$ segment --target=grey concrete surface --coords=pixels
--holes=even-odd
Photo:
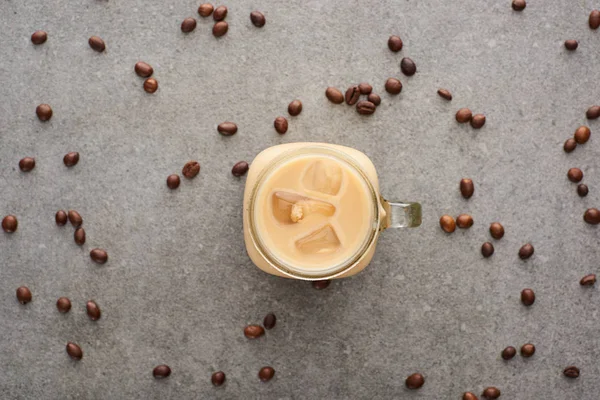
[[[211,34],[212,21],[201,19],[195,32],[183,35],[178,27],[185,17],[195,16],[200,1],[2,0],[0,4],[0,215],[15,214],[21,222],[15,235],[0,234],[0,399],[460,399],[462,392],[497,385],[504,399],[599,399],[600,389],[599,289],[579,287],[579,278],[598,269],[598,229],[582,222],[583,210],[600,204],[598,121],[591,121],[592,140],[568,156],[561,145],[584,120],[587,107],[599,103],[599,32],[588,29],[587,16],[599,1],[531,0],[523,13],[513,12],[509,0],[295,1],[239,0],[228,3],[229,34],[217,40]],[[252,265],[244,251],[241,206],[244,182],[229,173],[234,162],[251,159],[267,146],[295,141],[322,141],[355,147],[370,156],[378,169],[383,193],[389,199],[421,201],[425,213],[422,228],[384,233],[371,266],[358,276],[333,283],[326,291],[315,291],[308,283],[267,276]],[[383,101],[373,117],[359,116],[350,106],[329,104],[323,93],[328,85],[344,88],[362,81],[371,82]],[[59,209],[79,209],[89,238],[82,249],[74,244],[72,227],[56,227],[53,214]],[[201,175],[174,191],[167,190],[164,179],[192,158],[202,163]],[[447,235],[438,228],[440,215],[470,212],[476,221],[471,229]],[[257,323],[270,310],[278,315],[277,327],[260,340],[248,341],[241,332],[246,323]],[[501,221],[507,229],[492,258],[483,260],[479,251],[492,221]],[[297,97],[305,106],[283,137],[276,134],[271,123]],[[152,64],[160,87],[154,95],[146,94],[132,68],[139,59]],[[464,106],[487,115],[487,124],[479,131],[455,123],[454,112]],[[538,347],[534,357],[503,362],[499,353],[507,344],[519,347],[530,341]],[[582,168],[591,194],[580,199],[565,173],[573,165]],[[404,388],[404,378],[417,370],[427,377],[423,389],[411,392]],[[476,182],[476,194],[467,202],[459,196],[458,181],[469,176]],[[405,88],[397,98],[384,93],[383,84],[391,76],[400,78]],[[92,323],[85,315],[85,301],[93,298],[104,312],[101,320]],[[72,362],[64,352],[67,341],[79,342],[85,354],[81,362]],[[110,260],[103,266],[94,265],[87,254],[92,247],[107,248]],[[35,117],[35,106],[47,102],[55,109],[52,121],[43,124]],[[15,300],[15,288],[25,284],[33,290],[33,302],[23,307]],[[400,73],[399,62],[405,55],[417,62],[418,73],[409,79]],[[226,119],[237,123],[240,131],[233,137],[220,137],[215,127]],[[521,306],[518,293],[527,286],[535,289],[538,299],[531,309]],[[164,381],[152,379],[152,368],[159,363],[169,363],[174,373]],[[92,34],[103,37],[108,48],[102,55],[91,50],[86,41]],[[391,53],[386,45],[389,34],[400,34],[405,44],[401,53]],[[528,241],[535,245],[535,256],[525,263],[516,256],[520,246]],[[261,384],[256,373],[265,364],[276,368],[275,380]],[[248,14],[257,8],[267,16],[264,29],[252,27]],[[54,306],[59,296],[70,296],[74,309],[64,316]],[[19,158],[35,156],[37,168],[28,174],[18,171]],[[80,151],[80,164],[69,170],[61,162],[67,151]],[[28,39],[37,28],[48,31],[48,42],[36,48]],[[212,388],[209,375],[219,369],[228,375],[225,387]],[[564,379],[562,369],[573,364],[581,368],[580,379]],[[562,42],[573,37],[581,43],[576,52],[566,52]],[[449,103],[436,96],[439,86],[449,89],[455,98]]]

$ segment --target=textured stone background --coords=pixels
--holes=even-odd
[[[211,34],[212,20],[200,20],[194,33],[183,35],[178,27],[185,17],[195,16],[200,1],[1,0],[0,9],[0,214],[16,214],[21,222],[15,235],[0,234],[0,397],[4,399],[459,399],[462,392],[497,385],[506,399],[597,399],[600,391],[598,289],[581,289],[578,280],[598,268],[598,230],[581,221],[585,208],[600,205],[597,122],[591,122],[592,140],[567,156],[561,144],[585,119],[585,109],[599,102],[599,32],[588,29],[587,16],[600,1],[531,0],[523,13],[513,12],[509,0],[295,1],[239,0],[228,3],[230,32],[218,41]],[[249,161],[266,146],[294,141],[323,141],[355,147],[371,157],[379,171],[383,195],[391,199],[422,201],[425,221],[419,230],[384,232],[373,265],[356,277],[336,282],[320,293],[306,283],[268,276],[251,265],[243,246],[241,208],[244,180],[232,177],[230,167],[241,159]],[[343,89],[361,81],[371,82],[383,101],[373,117],[359,116],[351,107],[328,103],[323,92],[329,84]],[[54,213],[59,209],[79,209],[89,238],[82,249],[72,241],[73,228],[55,226]],[[168,191],[164,180],[190,159],[199,159],[203,170],[194,181],[184,180],[178,191]],[[277,313],[278,326],[258,341],[247,341],[241,332],[246,323],[259,322],[269,310]],[[437,227],[440,214],[472,213],[476,225],[448,236]],[[301,99],[305,108],[280,138],[271,125],[293,98]],[[132,67],[140,59],[153,65],[160,87],[154,95],[146,94]],[[507,231],[491,259],[483,260],[478,249],[489,237],[487,226],[498,219]],[[487,115],[487,125],[478,131],[454,122],[454,111],[465,106]],[[504,362],[499,355],[502,348],[529,342],[537,345],[535,357]],[[581,200],[565,174],[573,165],[582,168],[591,194]],[[426,385],[416,393],[404,389],[404,377],[417,370],[426,376]],[[477,183],[475,196],[467,202],[459,196],[458,181],[469,176]],[[382,86],[390,75],[401,79],[405,87],[398,97],[387,96]],[[96,246],[108,249],[110,260],[103,267],[92,264],[87,253]],[[103,319],[94,323],[85,316],[85,301],[94,298],[103,310]],[[79,342],[85,352],[82,362],[71,362],[64,350],[67,341]],[[220,137],[215,126],[228,119],[237,123],[240,131],[233,137]],[[537,291],[537,301],[531,309],[521,306],[518,293],[527,286]],[[16,303],[15,288],[29,285],[35,298],[27,307]],[[402,56],[414,58],[419,72],[409,79],[399,72]],[[174,372],[168,380],[154,381],[151,368],[160,363],[168,363]],[[34,107],[46,101],[55,109],[51,122],[39,122]],[[391,53],[386,45],[389,34],[399,34],[406,44],[400,54]],[[90,35],[101,35],[108,48],[102,55],[91,50],[86,42]],[[524,263],[516,256],[520,246],[528,241],[535,245],[535,257]],[[227,373],[227,385],[216,389],[210,385],[210,373],[220,369]],[[264,385],[256,376],[263,364],[276,368],[275,379]],[[252,27],[248,14],[257,8],[267,16],[264,29]],[[50,39],[42,46],[33,46],[28,37],[37,29],[47,30]],[[18,170],[19,158],[35,156],[36,170],[25,175]],[[64,316],[54,306],[59,296],[70,296],[74,309]],[[61,162],[67,151],[80,151],[81,162],[69,170]],[[567,381],[561,371],[572,363],[583,371],[579,380]],[[562,42],[573,37],[581,42],[578,51],[568,54]],[[455,99],[449,103],[436,96],[439,86],[450,89]]]

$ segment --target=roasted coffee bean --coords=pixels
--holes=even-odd
[[[18,225],[18,221],[15,215],[8,215],[3,218],[2,223],[2,228],[4,232],[9,233],[14,233],[17,229]]]
[[[593,286],[596,282],[596,275],[594,274],[589,274],[585,276],[580,280],[580,285],[583,286]]]
[[[524,344],[521,348],[520,352],[522,357],[528,358],[534,355],[536,350],[534,345],[529,343],[528,344]]]
[[[318,290],[326,289],[330,285],[331,281],[332,280],[319,280],[315,281],[312,281],[312,287]]]
[[[578,168],[570,168],[567,175],[570,181],[576,183],[580,182],[583,178],[583,172]]]
[[[196,19],[189,17],[185,18],[181,24],[181,31],[185,33],[187,33],[191,32],[196,29],[197,23]]]
[[[596,119],[600,117],[600,106],[596,105],[591,107],[586,111],[586,117],[589,119]]]
[[[56,301],[56,306],[57,308],[60,313],[66,313],[70,311],[71,307],[71,301],[66,297],[61,297]]]
[[[590,28],[594,30],[599,28],[600,26],[600,11],[598,10],[592,10],[589,16],[589,24]]]
[[[90,250],[90,256],[93,261],[99,264],[103,264],[107,262],[108,258],[108,255],[106,251],[102,249],[97,248]]]
[[[213,385],[218,387],[223,385],[226,379],[226,377],[225,373],[221,371],[216,371],[218,372],[214,372],[211,377],[211,381]]]
[[[468,178],[463,178],[460,182],[460,191],[462,195],[465,199],[467,199],[471,198],[474,193],[474,185],[472,180]]]
[[[394,78],[390,78],[386,81],[385,85],[385,89],[387,93],[394,95],[401,93],[402,89],[402,84],[399,79]]]
[[[591,132],[588,126],[581,126],[575,131],[574,136],[575,141],[579,144],[583,144],[586,143],[589,139],[591,135]]]
[[[67,221],[68,221],[68,217],[66,212],[62,210],[59,210],[55,215],[55,220],[57,225],[62,226],[66,225]]]
[[[594,208],[590,208],[585,211],[584,216],[584,221],[589,224],[596,225],[600,223],[600,212],[598,209]]]
[[[403,46],[403,42],[400,37],[393,35],[389,37],[388,42],[388,48],[393,52],[397,52],[401,51]]]
[[[258,325],[249,325],[244,328],[244,334],[247,338],[251,339],[255,339],[264,335],[266,333],[265,332],[264,328]]]
[[[361,83],[358,85],[360,93],[363,95],[367,95],[371,93],[372,91],[372,87],[370,84],[366,83]]]
[[[344,102],[344,96],[341,91],[333,87],[328,87],[325,94],[329,101],[330,101],[335,104],[340,104]]]
[[[26,286],[22,286],[18,288],[17,287],[16,294],[17,300],[22,304],[24,305],[32,301],[32,294],[29,288],[25,287]]]
[[[101,311],[98,305],[93,301],[91,300],[86,303],[86,309],[88,317],[93,321],[95,321],[101,318]]]
[[[137,75],[144,78],[150,77],[153,73],[154,72],[152,66],[144,62],[141,61],[136,63],[134,69]]]
[[[275,119],[274,123],[274,127],[277,133],[281,134],[285,134],[287,132],[288,128],[288,122],[286,118],[280,116]]]
[[[253,25],[260,28],[264,26],[266,22],[265,15],[258,11],[254,11],[250,13],[250,18]]]
[[[77,152],[68,152],[63,158],[63,162],[67,167],[71,167],[76,165],[78,163],[79,159],[79,153]]]
[[[214,8],[213,17],[214,21],[221,21],[225,19],[227,15],[228,10],[226,6],[218,6],[215,10]]]
[[[225,21],[220,21],[216,23],[215,24],[212,29],[212,32],[215,37],[220,37],[225,35],[228,31],[228,23]]]
[[[527,243],[521,247],[518,253],[519,257],[523,260],[530,258],[534,253],[534,248],[531,244]]]
[[[414,63],[412,59],[406,57],[401,60],[401,64],[400,65],[402,73],[403,73],[408,76],[412,76],[413,75],[417,72],[417,68],[415,63]]]
[[[565,48],[568,50],[573,51],[577,49],[578,45],[578,41],[576,40],[566,40],[564,43]]]
[[[483,257],[488,258],[493,255],[494,251],[494,247],[492,243],[488,242],[486,242],[482,245],[481,250],[481,252],[483,256]]]
[[[292,116],[296,116],[300,114],[302,110],[302,105],[301,101],[297,100],[293,100],[288,106],[288,113]]]
[[[19,167],[21,171],[25,172],[29,172],[35,168],[35,159],[31,157],[25,157],[19,161]]]
[[[53,114],[53,111],[51,107],[47,104],[41,104],[36,107],[36,114],[38,117],[40,121],[46,121],[50,120]]]
[[[515,357],[516,353],[517,352],[515,347],[511,346],[508,346],[502,351],[501,356],[504,360],[509,360]]]
[[[418,373],[414,373],[406,378],[405,383],[405,384],[407,388],[412,390],[421,388],[424,384],[425,380],[422,374]]]
[[[269,313],[264,317],[263,322],[264,328],[269,330],[273,328],[275,326],[276,322],[276,318],[275,314],[271,313]]]
[[[199,15],[203,17],[207,17],[211,15],[214,9],[213,5],[209,3],[204,3],[199,6],[198,11]]]
[[[262,382],[266,382],[272,379],[275,373],[275,370],[271,367],[266,366],[268,367],[265,367],[261,368],[258,374],[259,378]]]
[[[73,227],[78,227],[82,225],[83,221],[82,217],[81,216],[77,211],[73,210],[69,210],[68,213],[68,218],[71,223]]]
[[[575,366],[570,366],[566,368],[565,368],[563,372],[564,376],[568,378],[575,379],[579,377],[580,375],[580,369]]]
[[[167,177],[167,184],[168,188],[173,189],[173,190],[178,188],[180,184],[180,179],[179,175],[175,174],[172,174]]]
[[[478,400],[477,396],[474,393],[470,392],[465,392],[463,395],[462,400]]]
[[[497,222],[493,222],[490,226],[489,230],[491,235],[494,239],[501,239],[504,235],[504,230],[503,226],[499,223]]]
[[[474,115],[473,115],[470,121],[471,126],[475,129],[479,129],[483,127],[485,125],[486,119],[485,115],[481,114],[476,114]]]
[[[147,78],[144,82],[143,87],[146,92],[151,94],[156,92],[158,88],[158,82],[156,79],[152,78]]]
[[[45,43],[47,39],[47,34],[45,31],[39,30],[34,32],[31,36],[31,42],[36,45],[39,45]]]
[[[381,99],[379,95],[373,92],[368,95],[367,100],[375,105],[376,107],[380,105],[381,101]]]
[[[470,121],[472,117],[472,113],[470,109],[466,108],[462,108],[457,111],[457,112],[455,116],[457,122],[462,123],[466,123]]]
[[[106,49],[105,43],[100,37],[96,36],[91,36],[93,37],[90,37],[88,42],[90,47],[94,50],[98,52],[102,52]]]
[[[356,109],[359,114],[364,115],[370,115],[374,113],[376,109],[376,106],[372,103],[368,101],[359,101],[356,105]]]
[[[470,228],[473,224],[473,219],[470,215],[466,214],[461,214],[457,217],[456,221],[456,225],[457,227],[462,229],[466,229]]]
[[[86,234],[84,229],[80,227],[81,228],[77,228],[74,233],[74,240],[76,244],[81,246],[81,245],[85,244],[86,238]]]
[[[187,178],[191,179],[197,176],[200,171],[200,164],[196,161],[188,161],[184,166],[182,169],[182,175]]]
[[[526,306],[530,306],[534,304],[535,300],[535,294],[533,290],[531,289],[523,289],[521,293],[521,302]]]
[[[77,360],[81,360],[83,356],[83,354],[82,350],[80,346],[74,343],[70,342],[68,342],[66,346],[66,351],[67,353],[72,359]]]
[[[512,8],[516,11],[521,11],[525,9],[526,5],[526,1],[524,0],[513,0],[512,3]]]
[[[498,399],[501,395],[501,394],[500,390],[495,387],[488,387],[486,388],[485,388],[482,394],[483,399],[492,400]]]
[[[440,219],[439,223],[442,230],[446,232],[446,233],[450,233],[454,232],[456,228],[456,224],[454,218],[449,215],[443,215]]]
[[[589,191],[588,186],[584,184],[579,184],[577,188],[577,192],[580,197],[586,197]]]
[[[360,97],[360,90],[358,86],[353,86],[349,88],[348,88],[345,94],[345,100],[348,105],[353,105],[357,103]]]
[[[224,122],[220,124],[219,124],[217,128],[218,131],[221,135],[226,136],[231,136],[237,133],[238,128],[236,124],[232,122]]]
[[[438,92],[438,95],[446,100],[451,101],[452,99],[452,95],[448,90],[444,89],[438,89],[437,94]]]
[[[577,143],[574,138],[570,138],[565,141],[563,148],[566,153],[569,153],[575,150]]]
[[[167,365],[157,365],[153,370],[153,374],[154,378],[160,379],[162,378],[166,378],[171,375],[171,370],[169,366]]]
[[[232,170],[232,174],[237,177],[241,177],[241,176],[246,174],[249,169],[249,167],[248,163],[244,161],[240,161],[233,166]]]

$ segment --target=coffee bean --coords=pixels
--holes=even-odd
[[[518,253],[519,257],[523,260],[530,258],[534,253],[534,248],[531,244],[527,243],[521,247]]]
[[[144,78],[150,77],[153,73],[153,67],[148,64],[144,62],[141,61],[136,63],[134,69],[137,75]]]
[[[60,313],[66,313],[70,311],[71,307],[71,301],[66,297],[61,297],[56,301],[56,306],[57,308]]]
[[[39,30],[34,32],[31,36],[31,42],[35,45],[39,45],[45,43],[47,39],[47,34],[45,31]]]
[[[26,286],[22,286],[18,288],[17,287],[16,294],[17,300],[22,304],[24,305],[32,301],[32,294],[29,288],[25,287]]]
[[[156,92],[158,88],[158,83],[156,79],[152,78],[147,78],[144,82],[143,87],[146,92],[151,94]]]
[[[335,104],[340,104],[344,102],[344,96],[341,91],[340,91],[336,88],[332,87],[328,87],[325,94],[329,101],[330,101]]]
[[[485,115],[481,114],[476,114],[472,116],[470,123],[473,129],[479,129],[481,128],[485,125],[486,119]]]
[[[249,168],[249,167],[248,163],[244,161],[240,161],[233,166],[232,170],[232,174],[237,177],[239,177],[246,174]]]
[[[225,373],[221,371],[216,371],[218,372],[214,372],[211,377],[211,381],[213,385],[218,387],[223,385],[226,379],[226,377]]]
[[[284,134],[287,132],[288,128],[288,122],[286,118],[282,117],[277,117],[274,122],[274,127],[276,131],[280,134]]]
[[[403,73],[408,76],[412,76],[413,75],[417,72],[417,68],[415,63],[414,63],[412,59],[406,57],[401,60],[401,64],[400,65],[402,73]]]
[[[590,208],[585,211],[584,216],[584,221],[589,224],[596,225],[600,223],[600,212],[598,209],[594,208]]]
[[[385,86],[385,88],[386,92],[390,94],[395,95],[399,94],[402,90],[402,84],[398,79],[394,78],[390,78],[386,81]]]
[[[516,11],[521,11],[525,9],[526,5],[526,4],[525,0],[513,0],[512,3],[512,8]]]
[[[583,178],[583,172],[578,168],[570,168],[567,175],[570,181],[576,183],[580,182]]]
[[[444,89],[438,89],[437,94],[438,92],[438,95],[446,100],[451,101],[452,99],[452,95],[448,90]]]
[[[457,122],[462,123],[466,123],[470,121],[472,117],[472,113],[470,109],[466,108],[462,108],[457,111],[457,112],[455,117]]]
[[[21,171],[25,172],[29,172],[34,169],[35,165],[35,159],[31,157],[26,157],[22,159],[21,159],[19,163],[19,167]]]
[[[62,210],[59,210],[55,215],[55,220],[57,225],[62,226],[66,225],[67,221],[68,221],[68,217],[66,212]]]
[[[586,111],[586,118],[591,119],[596,119],[600,117],[600,106],[596,105],[591,107]]]
[[[470,215],[466,214],[461,214],[457,217],[456,221],[456,225],[460,228],[462,229],[466,229],[470,228],[473,224],[473,219]]]
[[[318,280],[316,281],[312,281],[312,285],[314,289],[321,290],[325,289],[330,286],[331,280]]]
[[[393,35],[389,37],[388,42],[388,48],[393,52],[397,52],[401,51],[403,46],[403,42],[400,37]]]
[[[498,399],[501,395],[501,394],[500,390],[495,387],[488,387],[486,388],[485,388],[482,394],[483,399],[492,400]]]
[[[460,182],[460,191],[462,195],[465,199],[467,199],[471,198],[474,193],[474,185],[472,180],[468,178],[463,178]]]
[[[185,18],[181,24],[181,31],[185,33],[187,33],[191,32],[195,29],[197,25],[197,21],[193,18],[189,17]]]
[[[577,49],[578,45],[578,41],[576,40],[566,40],[564,43],[565,48],[568,50],[573,51]]]
[[[534,304],[535,300],[535,294],[533,290],[531,289],[523,289],[521,293],[521,302],[526,306],[530,306]]]
[[[200,171],[200,164],[196,161],[188,161],[184,166],[182,169],[182,175],[187,178],[191,179],[197,176]]]
[[[79,159],[79,153],[77,152],[68,152],[63,158],[63,162],[67,167],[71,167],[76,165],[78,163]]]
[[[414,373],[406,378],[405,383],[406,387],[409,389],[413,390],[421,388],[424,385],[425,381],[423,375],[419,373]]]
[[[74,343],[70,342],[68,342],[66,346],[66,351],[67,353],[72,359],[77,360],[81,360],[83,356],[83,354],[82,350],[80,346]]]
[[[488,258],[493,255],[494,251],[494,247],[492,243],[488,242],[486,242],[482,245],[481,250],[481,252],[483,256],[483,257]]]
[[[563,372],[564,376],[568,378],[575,379],[579,377],[580,375],[580,369],[575,366],[570,366],[566,368],[565,368]]]
[[[232,122],[224,122],[220,124],[219,124],[217,128],[218,131],[221,135],[226,136],[231,136],[235,134],[237,132],[238,128],[236,124]]]
[[[593,286],[596,282],[596,275],[594,274],[589,274],[585,276],[580,280],[580,285],[583,286]]]
[[[348,88],[345,94],[345,100],[348,105],[353,105],[357,103],[359,99],[360,95],[360,90],[358,86],[353,86],[349,88]]]
[[[591,132],[588,126],[581,126],[575,131],[574,136],[575,141],[579,144],[583,144],[586,143],[589,139],[591,135]]]
[[[376,107],[380,105],[381,101],[381,99],[379,95],[373,92],[368,95],[367,100],[375,105]]]
[[[592,10],[589,16],[589,24],[590,28],[594,30],[599,28],[600,26],[600,11],[598,10]]]
[[[574,138],[570,138],[565,141],[563,148],[566,153],[569,153],[575,150],[577,143]]]
[[[511,346],[507,346],[501,353],[501,357],[505,360],[509,360],[515,357],[516,353],[517,352],[515,347]]]
[[[15,215],[8,215],[3,218],[2,223],[2,229],[7,233],[14,233],[17,229],[18,225],[18,221]]]
[[[214,9],[213,5],[209,3],[204,3],[199,6],[198,11],[199,15],[203,17],[207,17],[211,15]]]
[[[264,26],[266,22],[265,15],[258,11],[254,11],[250,13],[250,18],[253,25],[260,28]]]
[[[99,264],[103,264],[107,262],[108,258],[108,255],[106,251],[102,249],[97,248],[90,250],[90,256],[93,261]]]
[[[81,228],[77,228],[74,233],[74,240],[76,244],[81,246],[81,245],[85,244],[86,238],[86,234],[84,229],[80,227]]]
[[[520,352],[522,357],[528,358],[534,355],[536,350],[534,345],[529,343],[528,344],[524,344],[521,348]]]
[[[169,377],[171,373],[171,368],[167,365],[157,365],[153,370],[153,374],[154,378],[159,379],[165,378]]]
[[[173,190],[178,188],[180,184],[180,179],[179,175],[175,174],[172,174],[167,177],[167,184],[168,188],[173,189]]]
[[[439,224],[440,222],[440,227],[447,233],[451,233],[455,231],[456,227],[456,224],[454,218],[448,215],[443,215],[440,219]]]
[[[249,325],[244,328],[244,334],[247,338],[251,339],[255,339],[264,335],[265,332],[264,328],[258,325]]]
[[[228,31],[228,23],[224,21],[220,21],[216,23],[215,24],[212,29],[212,32],[215,37],[220,37],[225,35]]]
[[[100,37],[96,36],[91,36],[93,37],[90,37],[88,42],[90,47],[94,50],[98,52],[102,52],[106,49],[105,43]]]
[[[470,392],[465,392],[463,395],[462,400],[478,400],[477,396],[474,393]]]
[[[580,197],[586,197],[589,191],[588,186],[584,184],[579,184],[577,188],[577,192]]]
[[[275,373],[275,370],[271,367],[265,367],[261,368],[258,374],[259,378],[262,382],[266,382],[272,379]]]
[[[363,95],[367,95],[371,93],[372,91],[372,87],[370,84],[366,83],[361,83],[358,85],[360,93]]]
[[[273,313],[269,313],[264,317],[263,322],[264,327],[269,330],[273,328],[275,328],[274,327],[276,323],[276,317]]]
[[[68,218],[71,223],[73,227],[78,227],[82,225],[83,221],[82,217],[81,216],[77,211],[73,210],[69,210],[68,213]]]
[[[296,116],[300,114],[302,110],[302,105],[301,101],[297,100],[293,100],[288,106],[288,113],[292,116]]]
[[[91,300],[86,303],[86,309],[88,317],[93,321],[96,321],[101,318],[101,311],[98,305],[93,301]]]
[[[490,226],[489,230],[491,235],[494,239],[501,239],[504,235],[504,230],[503,226],[499,223],[497,222],[493,222]]]
[[[215,9],[214,10],[213,17],[214,21],[221,21],[225,19],[227,15],[228,10],[226,6],[219,6]]]
[[[356,105],[357,112],[362,115],[371,115],[375,112],[376,108],[376,106],[372,103],[368,101],[359,101]]]
[[[47,104],[41,104],[36,107],[36,114],[38,117],[40,121],[46,121],[50,120],[53,114],[52,108]]]

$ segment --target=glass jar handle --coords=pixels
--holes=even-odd
[[[385,211],[386,215],[382,222],[381,229],[382,230],[389,228],[397,228],[416,227],[420,226],[422,221],[421,212],[421,205],[418,203],[397,203],[389,202],[382,198],[382,204]]]

